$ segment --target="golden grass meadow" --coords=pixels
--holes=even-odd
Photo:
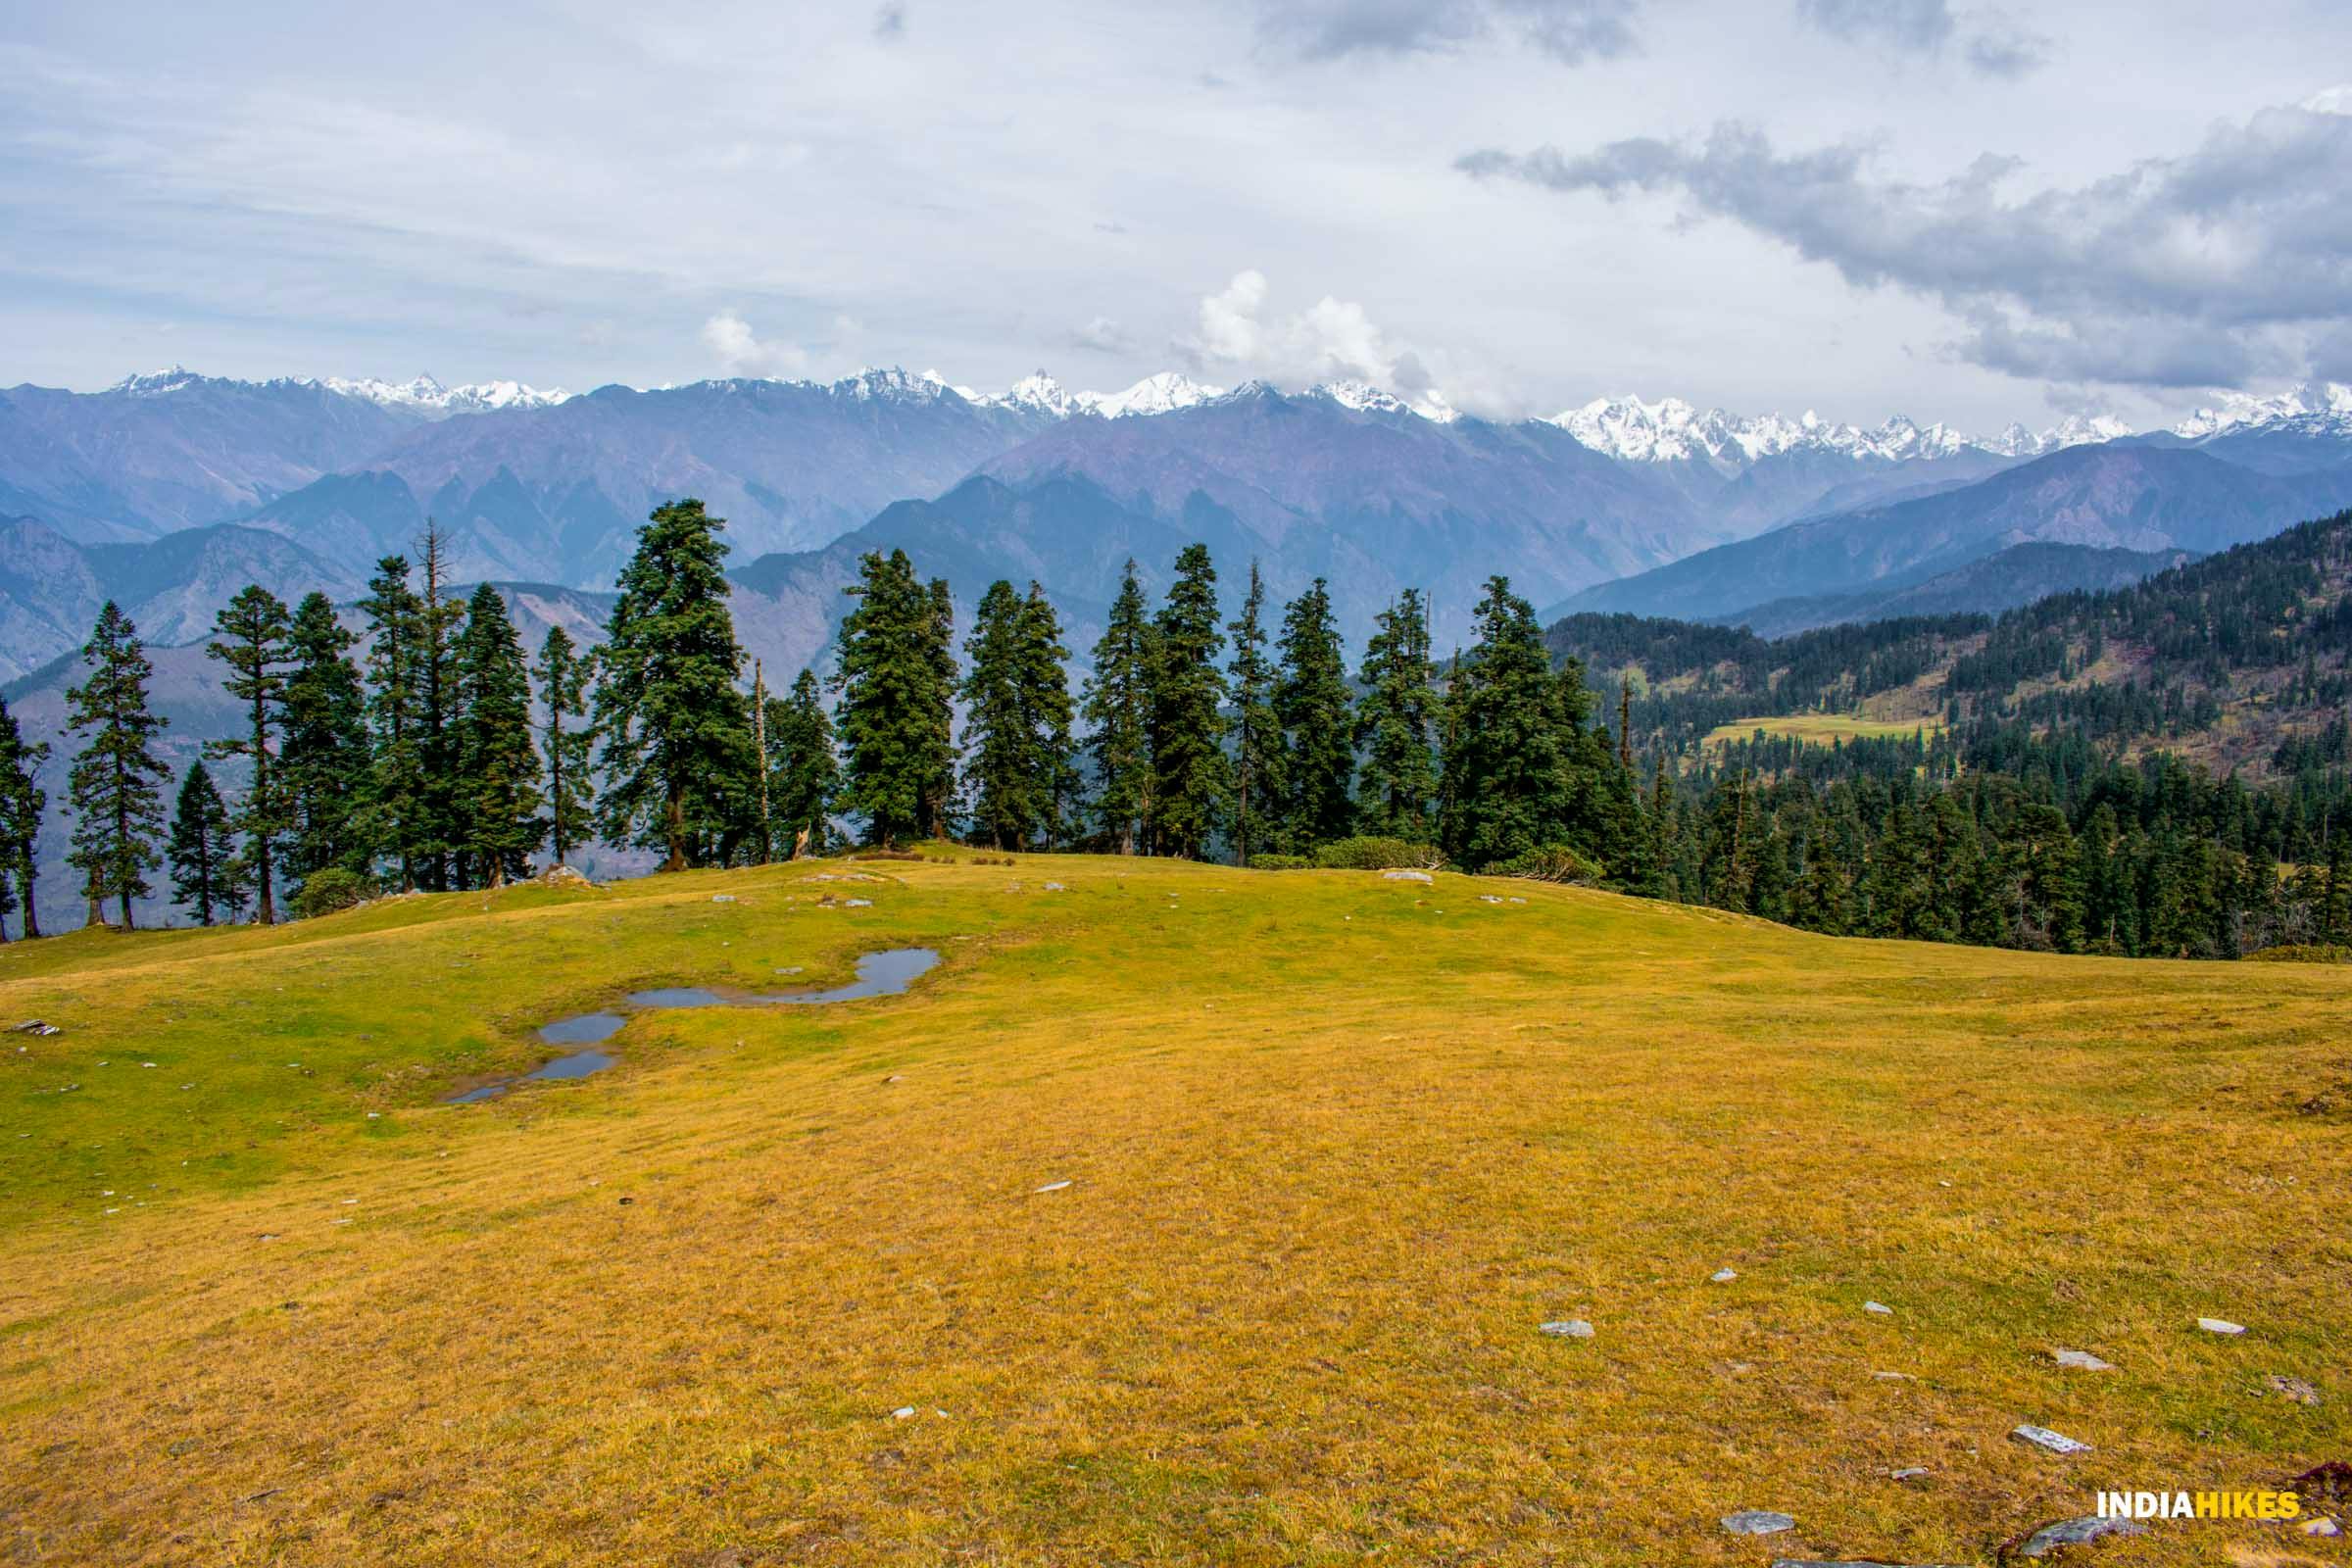
[[[1786,1557],[1977,1564],[2109,1489],[2265,1488],[2351,1450],[2352,975],[2335,965],[2137,962],[1821,938],[1703,910],[1496,879],[1283,872],[1066,856],[989,864],[938,852],[921,863],[829,861],[619,884],[398,900],[277,930],[79,935],[0,950],[0,1017],[62,1030],[1,1037],[0,1389],[5,1561],[49,1564],[1759,1564]],[[843,980],[859,955],[913,944],[944,956],[906,995],[833,1005],[640,1012],[610,1042],[613,1069],[470,1105],[440,1103],[451,1088],[544,1060],[537,1026],[662,983],[773,988]],[[2091,1549],[2101,1564],[2342,1561],[2292,1525],[2177,1521]],[[1741,1508],[1786,1511],[1793,1531],[1735,1538],[1717,1521]],[[2024,1422],[2093,1445],[2065,1457],[2012,1440]],[[2061,1347],[2114,1363],[2102,1373],[2057,1366]]]

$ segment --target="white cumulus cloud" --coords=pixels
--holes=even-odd
[[[735,312],[722,312],[707,318],[700,333],[704,345],[713,353],[730,375],[785,378],[804,373],[809,361],[807,351],[790,341],[760,338],[746,319]]]

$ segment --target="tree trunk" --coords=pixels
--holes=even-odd
[[[666,872],[682,871],[687,868],[688,860],[685,849],[682,802],[682,791],[674,784],[669,787],[665,812],[665,833],[667,845],[667,858],[660,869]]]
[[[40,935],[34,899],[35,891],[35,876],[30,858],[27,855],[22,862],[20,878],[24,915],[24,933],[26,939],[37,939]]]

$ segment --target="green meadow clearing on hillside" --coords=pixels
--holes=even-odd
[[[1751,739],[1759,732],[1768,737],[1783,737],[1820,745],[1863,739],[1907,739],[1920,734],[1934,735],[1945,727],[1940,716],[1883,719],[1847,714],[1802,713],[1740,720],[1720,725],[1706,735],[1703,745],[1709,747]]]
[[[1821,938],[1712,911],[1520,882],[1049,856],[989,864],[936,853],[923,862],[850,861],[398,900],[277,930],[87,934],[0,949],[0,1020],[46,1019],[60,1034],[0,1036],[0,1391],[5,1561],[116,1564],[1765,1563],[1780,1557],[1975,1564],[2111,1490],[2262,1489],[2352,1452],[2348,1342],[2352,972],[2335,965],[2162,963]],[[536,1026],[660,984],[775,988],[844,981],[858,955],[914,945],[944,956],[906,995],[832,1006],[643,1011],[609,1042],[613,1069],[465,1106],[444,1094],[553,1056]],[[2181,1521],[2097,1549],[2115,1564],[2327,1561],[2294,1525]],[[1742,1508],[1788,1513],[1793,1531],[1734,1538],[1717,1521]],[[2093,1445],[2065,1458],[2009,1437],[2024,1422]],[[2092,1352],[2113,1371],[2061,1368],[2056,1348]]]

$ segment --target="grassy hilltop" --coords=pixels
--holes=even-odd
[[[1444,873],[1432,884],[1078,857],[979,865],[968,858],[687,874],[589,892],[526,889],[404,900],[280,930],[82,935],[0,950],[0,1020],[48,1019],[62,1034],[0,1036],[1,1561],[120,1564],[1755,1563],[1782,1556],[1987,1564],[2005,1540],[2091,1508],[2097,1488],[2269,1487],[2352,1446],[2344,1348],[2352,1287],[2352,974],[2335,965],[2132,962],[1813,937],[1702,909]],[[945,956],[906,996],[823,1007],[640,1013],[613,1039],[614,1070],[468,1106],[437,1102],[451,1088],[544,1059],[536,1026],[657,983],[774,988],[846,979],[857,955],[914,943]],[[2097,1549],[2114,1564],[2320,1560],[2291,1525],[2183,1523]],[[1739,1508],[1787,1511],[1798,1528],[1758,1542],[1716,1524]],[[2065,1459],[2008,1438],[2025,1421],[2096,1446]],[[2114,1371],[2061,1369],[2052,1348],[2093,1351]],[[2247,1324],[2241,1339],[2199,1333],[2199,1315]],[[2282,1396],[2272,1378],[2307,1379],[2320,1403]],[[1589,1341],[1538,1332],[1577,1317]]]

